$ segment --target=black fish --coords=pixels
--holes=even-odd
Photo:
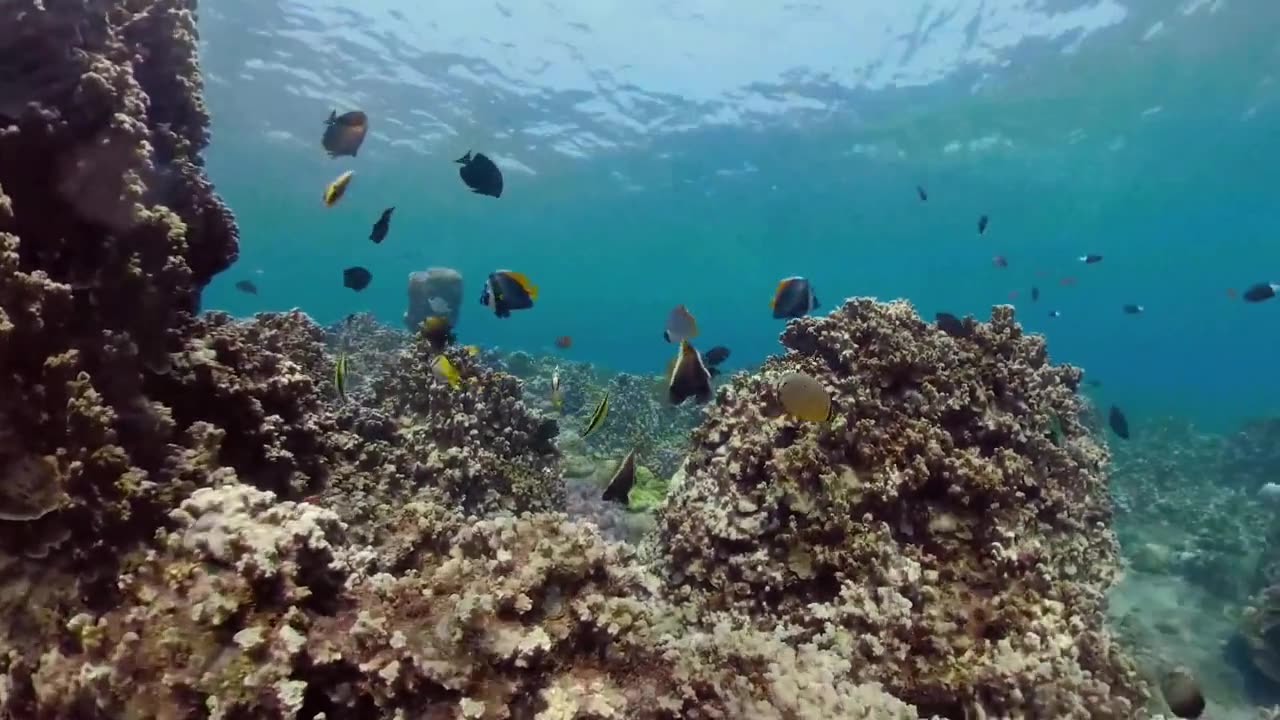
[[[475,193],[499,198],[503,190],[503,178],[500,170],[488,157],[481,153],[468,151],[463,157],[454,162],[463,165],[459,170],[460,177],[467,186]]]
[[[722,346],[715,346],[703,354],[704,363],[711,366],[715,366],[721,364],[729,357],[731,352],[729,348]]]
[[[1248,302],[1261,302],[1275,297],[1280,288],[1280,284],[1263,282],[1253,285],[1244,291],[1242,295],[1243,299]]]
[[[668,399],[672,405],[679,405],[692,396],[698,404],[711,400],[712,392],[710,381],[711,375],[704,364],[700,355],[687,340],[682,340],[679,351],[668,381]]]
[[[366,288],[370,283],[372,279],[372,273],[363,267],[357,266],[346,268],[343,272],[343,282],[344,286],[356,291],[360,291]]]
[[[793,318],[799,318],[820,307],[820,303],[815,294],[811,283],[803,277],[797,276],[782,279],[776,288],[773,298],[770,303],[774,319]]]
[[[1095,264],[1103,260],[1103,256],[1099,254],[1088,254],[1078,257],[1080,261],[1086,264]]]
[[[1033,302],[1038,301],[1040,295],[1040,291],[1038,287],[1033,286],[1031,289],[1031,298]]]
[[[384,210],[379,218],[372,227],[370,238],[375,244],[381,243],[386,237],[389,231],[389,225],[392,213],[395,209],[394,206]]]
[[[629,502],[629,494],[634,484],[636,467],[635,460],[635,450],[631,450],[623,459],[608,483],[602,495],[602,500],[616,502],[626,506]]]
[[[1057,310],[1052,310],[1048,312],[1048,317],[1056,318],[1061,316],[1061,312]]]
[[[355,157],[368,129],[368,119],[366,113],[359,111],[354,111],[338,116],[335,111],[331,111],[322,140],[322,145],[332,158],[344,155]]]
[[[1121,307],[1125,314],[1141,314],[1145,310],[1144,306],[1136,304],[1126,304]]]
[[[1121,438],[1128,440],[1130,437],[1129,425],[1125,416],[1117,406],[1113,405],[1110,409],[1108,421],[1110,427],[1115,434]]]
[[[966,338],[971,336],[973,331],[962,322],[959,318],[952,314],[944,312],[938,312],[935,316],[936,323],[939,329],[951,336],[957,338]]]
[[[920,185],[916,186],[917,195],[921,201],[928,201],[928,195],[924,187]]]
[[[989,222],[988,216],[984,214],[979,217],[977,224],[978,234],[980,235],[984,234],[988,226]]]
[[[493,308],[496,316],[500,318],[509,317],[512,310],[519,310],[532,308],[537,297],[537,287],[531,284],[526,276],[521,273],[508,270],[499,270],[489,274],[480,299],[481,304]]]
[[[254,295],[258,295],[258,290],[255,284],[249,280],[242,280],[235,283],[235,288],[240,291],[249,294]]]

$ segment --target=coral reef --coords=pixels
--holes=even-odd
[[[1079,424],[1078,369],[1049,365],[1042,338],[1022,334],[1009,307],[996,307],[989,324],[968,321],[969,337],[958,340],[923,322],[908,304],[855,299],[825,317],[791,321],[781,339],[790,352],[766,362],[761,374],[737,377],[722,390],[693,437],[694,449],[659,516],[659,535],[650,550],[670,596],[701,614],[739,614],[796,642],[814,643],[848,660],[855,679],[881,682],[894,696],[948,717],[972,717],[974,713],[1069,718],[1132,716],[1146,701],[1146,688],[1103,628],[1104,591],[1114,579],[1117,566],[1104,471],[1107,454]],[[830,425],[800,422],[781,412],[770,378],[786,371],[807,372],[825,383],[839,412]],[[1063,433],[1058,445],[1049,429],[1056,420]]]

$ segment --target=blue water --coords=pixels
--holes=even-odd
[[[464,273],[467,300],[458,332],[464,342],[549,352],[555,335],[573,336],[572,356],[627,371],[658,372],[672,350],[660,339],[666,310],[682,302],[699,318],[701,346],[731,346],[730,367],[747,367],[778,348],[767,301],[781,276],[809,276],[826,311],[852,295],[910,299],[927,318],[940,309],[985,318],[993,304],[1012,302],[1028,330],[1046,334],[1053,360],[1078,364],[1104,383],[1099,399],[1123,405],[1133,421],[1165,413],[1191,416],[1204,428],[1227,428],[1243,417],[1280,412],[1280,300],[1251,306],[1226,294],[1280,276],[1280,131],[1280,4],[1251,0],[1036,2],[879,0],[616,2],[332,3],[225,0],[201,9],[202,54],[215,141],[207,155],[210,173],[242,224],[241,260],[207,289],[204,304],[239,314],[300,307],[325,323],[362,310],[399,325],[408,272],[442,264]],[[495,268],[520,269],[542,288],[537,308],[500,321],[478,303],[482,277]],[[329,159],[319,146],[325,116],[332,110],[365,109],[372,128],[358,158]],[[492,155],[504,169],[507,191],[497,200],[468,193],[451,161],[471,148]],[[357,172],[345,199],[328,210],[319,201],[324,184],[348,168]],[[368,266],[375,282],[359,294],[341,287],[342,268]],[[380,246],[366,240],[373,221],[389,205],[397,206],[389,239]],[[257,298],[232,289],[243,278],[259,285]],[[1130,301],[1147,307],[1137,318],[1119,312]],[[1100,252],[1105,261],[1085,267],[1075,257]],[[980,214],[992,218],[986,235],[975,233]],[[996,253],[1009,258],[1006,270],[991,265]],[[916,199],[917,183],[931,193],[927,204]]]

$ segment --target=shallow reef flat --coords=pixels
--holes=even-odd
[[[1105,623],[1106,595],[1120,568],[1107,483],[1108,451],[1088,428],[1078,369],[1050,364],[1042,338],[1024,334],[1006,306],[958,339],[921,320],[911,305],[852,298],[824,316],[789,322],[778,356],[724,381],[706,407],[669,410],[653,403],[649,378],[590,378],[590,368],[568,369],[567,386],[606,388],[619,399],[609,430],[583,439],[571,419],[595,394],[568,395],[564,416],[547,409],[539,359],[445,349],[462,380],[454,386],[434,374],[424,342],[360,317],[349,326],[351,386],[336,392],[334,334],[298,311],[240,319],[198,311],[200,288],[237,258],[236,221],[205,179],[200,154],[208,141],[191,0],[12,0],[0,5],[0,68],[5,89],[30,101],[0,120],[0,562],[0,717],[27,720],[62,718],[535,718],[542,720],[621,718],[1158,718],[1150,685]],[[594,504],[594,489],[623,451],[646,447],[655,489],[639,512]],[[781,409],[774,380],[791,371],[809,374],[829,392],[838,412],[829,424],[796,420]]]

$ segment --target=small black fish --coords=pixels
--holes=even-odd
[[[491,196],[497,198],[501,197],[504,185],[502,173],[495,163],[482,153],[468,151],[463,157],[455,161],[462,166],[459,170],[460,177],[463,181],[474,193]]]
[[[1134,315],[1143,313],[1145,309],[1144,306],[1136,304],[1126,304],[1121,307],[1125,314],[1132,314]]]
[[[925,188],[921,185],[917,185],[916,188],[917,194],[920,200],[923,202],[928,200],[928,194]]]
[[[1127,419],[1121,410],[1113,404],[1110,409],[1108,421],[1110,427],[1115,434],[1121,438],[1127,440],[1131,437]]]
[[[1033,302],[1037,302],[1040,296],[1040,291],[1038,287],[1033,286],[1031,289],[1031,298]]]
[[[372,273],[363,267],[357,266],[346,268],[343,272],[343,282],[344,286],[358,292],[366,288],[370,283],[372,279]]]
[[[820,307],[820,303],[815,294],[812,285],[805,277],[795,276],[782,279],[775,290],[775,294],[770,302],[774,319],[793,318],[799,318]]]
[[[1103,260],[1103,256],[1099,254],[1088,254],[1077,258],[1082,262],[1086,264],[1095,264]]]
[[[1253,285],[1247,289],[1242,294],[1242,298],[1248,302],[1261,302],[1275,297],[1280,289],[1280,284],[1263,282]]]
[[[715,346],[703,354],[704,363],[710,366],[717,366],[724,362],[729,357],[731,352],[729,348],[722,346]]]
[[[979,217],[977,224],[978,234],[980,235],[984,234],[988,226],[989,222],[988,216],[984,214]]]
[[[242,280],[235,283],[235,288],[240,291],[249,294],[254,295],[258,295],[258,290],[255,284],[249,280]]]
[[[938,328],[947,334],[955,338],[966,338],[971,336],[973,332],[971,328],[967,327],[961,319],[952,314],[944,312],[938,312],[935,316],[936,323]]]
[[[633,448],[623,459],[608,483],[602,495],[602,500],[614,502],[627,506],[629,502],[629,494],[634,484],[636,467],[635,458],[635,451]]]
[[[380,244],[386,237],[389,231],[389,225],[392,213],[395,209],[394,206],[384,210],[379,218],[372,227],[370,238],[375,244]]]
[[[326,127],[322,140],[322,145],[331,157],[347,155],[355,157],[364,139],[368,129],[368,117],[364,112],[354,111],[338,116],[335,109],[326,120]]]
[[[672,405],[679,405],[692,396],[698,404],[711,400],[712,392],[710,381],[711,376],[700,355],[687,340],[682,340],[679,351],[668,381],[668,399]]]

